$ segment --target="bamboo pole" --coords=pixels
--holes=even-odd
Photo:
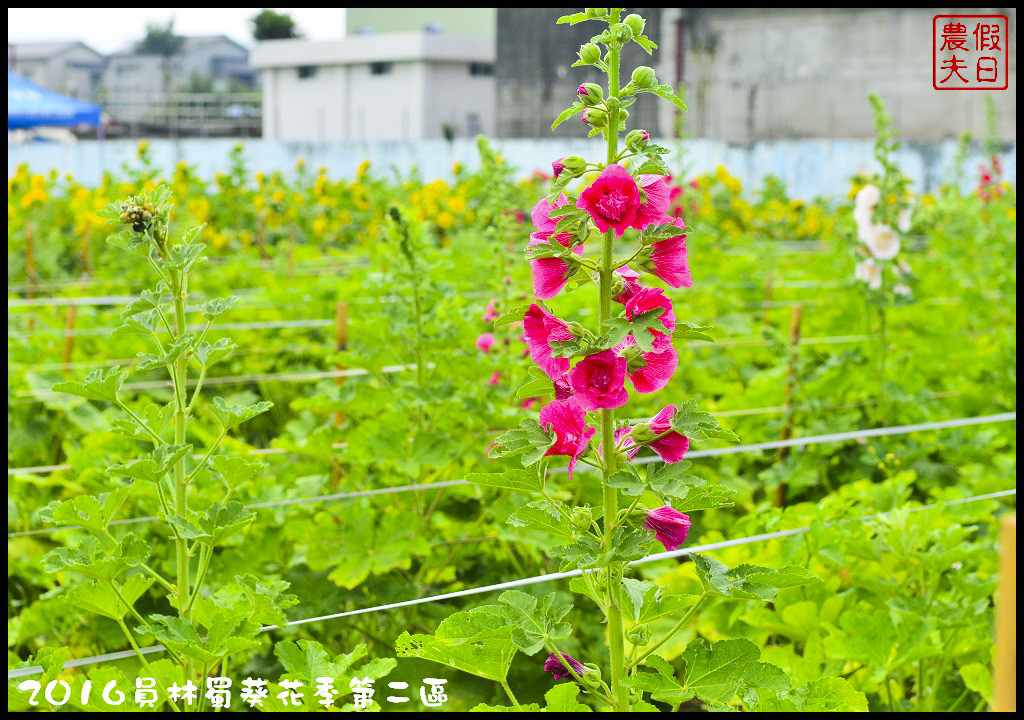
[[[1002,516],[1001,525],[999,594],[996,601],[996,626],[993,698],[992,710],[998,712],[1016,712],[1016,522],[1015,513]]]
[[[336,305],[335,332],[335,348],[338,353],[347,349],[347,335],[348,307],[347,302],[339,301]],[[332,486],[336,488],[340,480],[340,466],[336,459],[332,464]],[[340,427],[344,417],[340,411],[336,411],[334,419],[334,427]],[[339,376],[336,380],[336,385],[340,387],[344,379]],[[339,371],[345,368],[338,362],[335,366]]]
[[[802,305],[795,305],[792,310],[790,329],[790,347],[791,351],[788,364],[787,381],[784,393],[784,423],[780,435],[780,440],[785,441],[791,438],[793,426],[793,393],[797,379],[797,368],[799,357],[799,347],[801,334],[802,312]],[[775,507],[784,507],[786,500],[787,486],[783,481],[776,486]],[[789,448],[780,448],[777,454],[776,462],[782,462],[789,454]]]

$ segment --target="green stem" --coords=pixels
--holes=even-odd
[[[186,439],[187,419],[185,388],[186,384],[187,360],[182,354],[174,361],[175,409],[175,444],[183,445]],[[190,578],[189,557],[185,539],[179,536],[175,538],[176,552],[177,588],[177,605],[180,617],[188,623],[189,617],[188,601],[190,594]],[[172,287],[175,315],[176,341],[186,334],[186,316],[187,276],[184,270],[175,274],[172,270]],[[176,495],[175,500],[175,513],[186,520],[188,516],[188,487],[186,476],[185,458],[181,457],[175,464],[174,470]],[[185,671],[186,677],[191,677],[191,662],[186,662]]]
[[[516,697],[505,679],[501,679],[501,684],[509,698],[517,710],[522,710]]]
[[[150,677],[155,677],[154,672],[142,653],[122,619],[118,618],[116,620],[142,664],[146,669]],[[176,712],[180,712],[180,708],[168,697],[167,701]]]
[[[186,486],[191,483],[198,473],[205,465],[226,436],[227,430],[223,429],[215,442],[209,449],[207,453],[203,459],[189,475],[185,481]]]
[[[200,570],[197,576],[195,586],[184,612],[190,611],[197,597],[212,558],[212,548],[208,547],[204,545],[201,552],[201,563]]]
[[[163,445],[163,441],[156,432],[149,428],[143,420],[126,406],[122,400],[118,399],[116,404],[153,439],[155,446]]]
[[[624,682],[626,675],[623,622],[620,600],[622,579],[621,564],[608,566],[608,606],[606,611],[611,669],[611,688],[614,698],[613,707],[622,712],[629,711],[629,691]],[[604,549],[607,554],[612,552],[616,527],[614,521],[617,515],[617,490],[609,485],[609,480],[616,467],[617,455],[614,438],[614,409],[604,408],[601,412],[602,438],[604,454],[603,485],[603,498],[605,525]],[[608,47],[607,57],[609,85],[608,97],[614,106],[608,111],[607,130],[607,164],[614,164],[618,154],[618,132],[619,122],[618,101],[620,93],[619,77],[620,61],[620,46],[613,42]],[[604,331],[605,325],[611,320],[611,296],[614,265],[613,256],[614,231],[610,228],[604,236],[601,260],[600,283],[600,331]],[[620,21],[621,9],[613,9],[609,23],[614,24]]]
[[[692,616],[708,596],[705,591],[690,609],[671,630],[655,643],[631,664],[632,667],[638,664],[654,652],[672,637],[675,633],[679,631]]]

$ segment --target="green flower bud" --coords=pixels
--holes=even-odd
[[[571,519],[572,523],[577,529],[584,530],[588,529],[591,525],[592,521],[592,511],[587,507],[575,507],[571,513]]]
[[[586,43],[580,48],[579,55],[582,61],[586,63],[593,64],[597,63],[601,58],[601,51],[598,45],[591,43]]]
[[[588,106],[594,106],[602,102],[604,98],[603,89],[598,85],[594,83],[583,83],[578,87],[577,96],[581,102]]]
[[[627,134],[625,140],[627,147],[634,152],[638,152],[644,148],[649,143],[649,135],[645,130],[639,129],[634,129]]]
[[[595,128],[604,128],[607,124],[607,116],[604,110],[595,107],[591,107],[584,110],[582,121],[588,124]]]
[[[587,162],[583,157],[576,155],[572,155],[561,159],[560,161],[563,171],[568,173],[574,177],[581,175],[586,169]]]
[[[585,13],[588,18],[600,18],[608,16],[608,8],[585,8]]]
[[[624,23],[617,23],[611,27],[610,31],[617,41],[621,43],[626,43],[633,39],[633,31],[630,26]]]
[[[645,422],[633,427],[630,434],[631,438],[638,444],[642,444],[650,441],[655,438],[655,434]]]
[[[636,14],[629,14],[623,21],[631,30],[634,38],[642,35],[645,27],[645,20],[640,16]]]
[[[647,625],[636,625],[627,632],[626,638],[633,646],[646,646],[650,641],[650,631]]]
[[[567,324],[567,328],[572,335],[577,338],[584,337],[587,333],[586,329],[579,323],[575,322],[570,322]]]
[[[646,66],[640,66],[633,70],[631,77],[632,82],[639,88],[644,89],[649,89],[655,86],[657,82],[655,71],[651,68]]]

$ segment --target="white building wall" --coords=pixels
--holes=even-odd
[[[424,138],[443,138],[442,126],[447,123],[453,128],[456,137],[473,137],[481,133],[493,136],[495,128],[496,87],[494,75],[470,75],[470,62],[433,62],[428,65],[425,108],[426,122]]]

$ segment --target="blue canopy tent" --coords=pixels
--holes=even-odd
[[[99,105],[74,99],[40,87],[9,70],[8,75],[8,130],[41,126],[53,126],[70,127],[80,125],[101,126],[101,109]]]

